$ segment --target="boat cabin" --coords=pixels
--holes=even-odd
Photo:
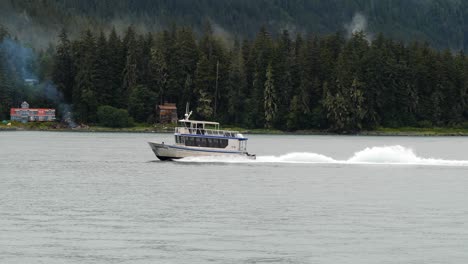
[[[190,120],[184,119],[179,121],[181,126],[175,128],[175,139],[176,145],[205,148],[227,149],[237,151],[246,151],[247,145],[247,139],[237,131],[220,130],[219,128],[220,124],[218,122],[202,121]]]

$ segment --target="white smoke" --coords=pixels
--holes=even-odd
[[[373,40],[372,39],[372,35],[368,31],[368,23],[366,18],[362,13],[358,12],[356,13],[355,13],[350,23],[344,25],[345,29],[346,29],[348,38],[352,36],[354,34],[358,32],[364,32],[366,35],[366,39],[369,41]]]
[[[213,21],[215,20],[210,20],[213,33],[213,35],[230,47],[232,47],[234,43],[235,37],[227,30],[219,24],[215,22]]]
[[[53,81],[49,79],[40,80],[37,72],[39,72],[38,67],[39,63],[38,60],[38,56],[34,50],[21,44],[21,43],[10,38],[5,38],[0,44],[0,51],[5,56],[4,60],[0,62],[10,75],[19,74],[20,82],[26,79],[32,79],[37,81],[38,83],[31,86],[27,86],[28,90],[27,94],[24,96],[40,96],[44,99],[46,99],[58,106],[58,111],[60,112],[64,122],[68,124],[68,126],[72,128],[76,127],[76,124],[73,120],[71,109],[71,106],[65,103],[64,102],[63,94],[59,91]],[[18,89],[25,85],[18,87],[15,85],[12,87]],[[21,102],[27,98],[21,98]]]

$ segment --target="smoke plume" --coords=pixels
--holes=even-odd
[[[1,63],[3,63],[9,77],[15,81],[12,89],[21,89],[21,87],[27,87],[26,91],[23,88],[19,93],[26,97],[39,97],[48,101],[51,102],[58,107],[58,111],[62,117],[63,121],[67,123],[69,127],[76,127],[76,124],[73,120],[71,112],[71,106],[65,103],[62,92],[58,90],[56,85],[49,79],[40,80],[38,76],[39,68],[38,56],[32,48],[26,47],[11,38],[5,38],[0,44],[0,52],[2,52],[4,59]],[[32,85],[26,85],[25,83],[28,79],[32,81]],[[26,98],[21,98],[20,101],[26,100]],[[34,106],[38,108],[42,106]]]
[[[346,29],[348,38],[352,36],[352,34],[359,32],[363,32],[366,34],[366,38],[369,42],[372,39],[371,34],[367,31],[368,23],[366,18],[362,13],[358,12],[356,13],[355,13],[350,23],[344,25],[345,29]]]
[[[21,45],[15,41],[9,38],[5,38],[0,44],[0,48],[4,55],[4,63],[5,68],[9,71],[9,75],[14,73],[19,74],[19,77],[23,79],[37,79],[37,76],[33,70],[34,65],[37,61],[37,57],[34,51],[30,48],[25,47]]]

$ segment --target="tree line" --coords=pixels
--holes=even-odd
[[[468,114],[466,89],[467,85],[468,61],[463,52],[455,53],[449,50],[440,51],[432,48],[426,43],[414,42],[407,44],[387,38],[380,33],[371,42],[363,32],[357,32],[348,38],[341,32],[323,36],[297,34],[293,36],[286,30],[274,36],[263,26],[254,38],[228,42],[214,34],[209,23],[199,38],[190,27],[175,27],[155,33],[139,33],[131,26],[120,36],[114,29],[108,34],[86,30],[77,38],[70,39],[66,31],[62,31],[56,46],[40,53],[36,66],[42,79],[50,79],[63,96],[63,102],[73,105],[73,118],[82,123],[95,123],[99,121],[97,115],[99,107],[106,106],[127,110],[136,122],[149,123],[157,122],[155,106],[166,101],[177,104],[180,117],[185,112],[185,102],[189,102],[196,118],[219,121],[228,124],[251,128],[272,128],[284,130],[316,129],[343,132],[349,132],[380,127],[427,126],[453,126],[466,125]],[[5,85],[0,83],[0,101],[9,101],[3,92]],[[44,97],[35,96],[47,104],[59,104]],[[0,79],[4,77],[0,67]],[[47,86],[39,89],[46,90]]]
[[[109,31],[113,24],[117,26],[119,32],[125,25],[133,24],[139,29],[155,31],[168,27],[173,23],[180,25],[191,25],[197,33],[202,32],[204,20],[209,19],[213,21],[218,32],[228,35],[253,38],[262,24],[268,21],[267,25],[272,32],[288,29],[300,32],[312,32],[316,34],[327,34],[353,26],[353,16],[360,13],[366,21],[368,29],[372,32],[383,32],[386,36],[399,40],[409,41],[415,38],[427,41],[437,48],[466,49],[468,45],[468,29],[465,22],[468,14],[468,2],[456,0],[333,0],[322,1],[312,0],[201,0],[197,1],[177,0],[140,0],[136,1],[126,0],[47,0],[35,1],[27,0],[1,0],[0,5],[0,22],[15,30],[21,39],[35,42],[42,46],[64,26],[73,37],[84,28],[102,29]]]

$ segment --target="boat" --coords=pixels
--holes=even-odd
[[[158,159],[163,161],[168,160],[172,160],[190,157],[201,157],[206,156],[243,157],[255,160],[256,156],[247,152],[247,138],[237,131],[221,130],[219,122],[190,120],[191,113],[186,113],[184,118],[178,121],[179,125],[176,127],[174,132],[175,144],[167,144],[163,142],[159,143],[153,142],[148,142],[152,150]]]

